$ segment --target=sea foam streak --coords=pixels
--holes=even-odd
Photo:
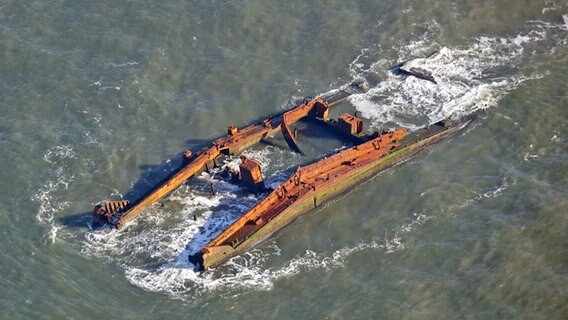
[[[70,167],[72,162],[77,159],[77,155],[71,146],[67,145],[60,145],[52,148],[47,151],[43,158],[47,165],[46,166],[53,178],[46,181],[42,187],[32,196],[32,200],[38,203],[39,207],[35,217],[41,224],[50,227],[47,236],[53,243],[57,237],[57,233],[61,228],[54,220],[55,216],[69,207],[70,202],[61,199],[61,192],[68,189],[70,184],[75,178]]]
[[[325,254],[309,250],[279,266],[267,267],[267,260],[281,253],[274,240],[269,240],[262,245],[230,260],[221,268],[203,273],[193,272],[193,266],[187,260],[188,254],[194,253],[250,208],[261,197],[252,195],[218,177],[219,170],[193,179],[189,187],[183,187],[164,200],[165,208],[155,204],[123,230],[107,229],[86,232],[83,253],[107,259],[123,266],[127,279],[132,283],[146,290],[166,293],[178,298],[190,300],[208,293],[233,295],[250,290],[265,290],[271,288],[276,279],[295,275],[304,270],[342,268],[353,253],[369,250],[379,250],[386,253],[404,249],[406,245],[402,234],[413,232],[431,218],[422,213],[414,215],[408,223],[351,247],[347,247]],[[386,72],[393,61],[378,58],[385,53],[379,46],[363,50],[350,66],[353,78],[380,79],[367,93],[355,95],[350,100],[365,118],[371,119],[372,127],[399,126],[420,127],[446,117],[468,114],[479,109],[495,106],[505,94],[526,80],[542,77],[539,73],[523,69],[526,46],[543,41],[561,26],[535,22],[533,30],[507,38],[479,37],[466,47],[440,47],[428,39],[436,32],[436,23],[429,24],[430,31],[421,39],[391,50],[398,52],[401,59],[436,52],[427,58],[420,58],[410,62],[414,66],[432,72],[438,84],[411,77],[402,78]],[[292,157],[289,152],[269,147],[262,151],[247,151],[248,156],[261,160],[268,175],[267,185],[275,185],[287,178],[286,168],[300,163],[301,159]],[[489,198],[498,196],[508,186],[507,181],[497,189],[486,191],[481,197]],[[226,166],[234,167],[238,165],[238,157],[227,160]],[[549,48],[551,52],[566,40],[564,36]],[[209,191],[212,183],[217,191],[214,195]]]

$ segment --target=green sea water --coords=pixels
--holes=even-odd
[[[0,319],[552,319],[568,318],[568,2],[559,0],[477,1],[80,1],[0,0],[0,259]],[[186,148],[196,149],[224,133],[228,124],[244,125],[260,117],[287,109],[298,99],[326,92],[357,79],[367,81],[370,91],[353,96],[338,109],[358,113],[365,119],[367,131],[404,126],[415,129],[448,117],[461,117],[483,109],[483,116],[468,129],[376,177],[293,223],[259,246],[212,271],[196,273],[187,258],[260,199],[213,173],[198,176],[121,230],[92,227],[91,210],[99,200],[140,195],[179,164],[179,153]],[[278,185],[299,166],[322,152],[340,149],[344,144],[299,126],[299,141],[308,156],[294,155],[277,137],[272,145],[257,145],[244,154],[262,161],[268,185]],[[411,65],[431,72],[438,83],[390,74],[391,64],[409,59]],[[225,160],[228,167],[238,165],[238,157]],[[212,182],[218,193],[209,192]]]

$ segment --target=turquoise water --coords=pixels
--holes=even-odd
[[[248,1],[124,1],[29,1],[0,1],[0,159],[3,168],[0,181],[0,317],[8,319],[169,318],[466,319],[565,319],[568,312],[568,169],[567,165],[568,101],[568,4],[564,1],[318,1],[306,2]],[[180,150],[195,148],[223,133],[229,124],[244,125],[261,116],[286,109],[294,100],[324,92],[361,78],[371,87],[341,106],[341,111],[357,111],[365,118],[368,130],[405,126],[415,129],[449,116],[459,117],[485,108],[484,116],[469,129],[369,181],[292,224],[256,248],[209,273],[195,273],[186,257],[259,200],[213,174],[201,175],[119,231],[109,228],[92,230],[90,212],[97,201],[144,192],[178,163]],[[262,161],[269,185],[277,184],[306,159],[293,154],[277,138],[273,146],[258,146],[245,153]],[[389,74],[390,64],[412,58],[412,65],[430,71],[439,84]],[[322,138],[300,128],[300,144],[310,150],[342,148],[342,143]],[[216,185],[217,195],[210,195],[209,183]],[[234,166],[239,160],[229,158],[227,165]]]

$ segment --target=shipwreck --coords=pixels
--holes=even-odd
[[[298,168],[285,182],[273,189],[265,188],[260,162],[243,156],[238,172],[232,172],[233,179],[237,180],[253,192],[260,192],[265,195],[259,202],[197,252],[187,258],[201,270],[210,269],[247,250],[271,236],[275,232],[304,214],[379,172],[411,157],[426,147],[446,138],[470,124],[471,119],[446,119],[410,133],[405,127],[390,131],[368,133],[364,131],[362,118],[346,113],[335,119],[330,118],[330,109],[354,94],[363,92],[367,89],[364,82],[356,81],[341,88],[314,98],[307,98],[290,109],[268,117],[260,121],[244,127],[229,126],[226,135],[213,141],[209,145],[195,153],[188,149],[182,153],[183,163],[154,187],[137,199],[124,199],[102,202],[94,207],[94,217],[120,228],[143,212],[144,208],[158,201],[200,172],[217,167],[219,157],[235,155],[267,138],[280,132],[292,151],[303,154],[293,124],[301,120],[318,123],[331,132],[351,141],[352,146]]]

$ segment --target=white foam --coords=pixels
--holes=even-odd
[[[503,179],[502,179],[501,183],[493,188],[483,193],[475,199],[479,200],[483,198],[494,198],[499,196],[510,187],[509,178],[505,178]],[[515,180],[512,180],[512,184],[515,184]]]
[[[551,138],[550,141],[557,143],[561,142],[563,141],[562,137],[558,136],[560,135],[555,133]]]
[[[409,223],[405,224],[401,227],[401,232],[405,232],[406,233],[411,232],[415,230],[420,227],[429,220],[432,218],[423,213],[413,213],[413,217]]]
[[[62,212],[72,204],[68,201],[63,201],[59,195],[61,191],[68,190],[70,183],[74,181],[75,177],[69,166],[71,162],[76,161],[78,157],[72,147],[68,145],[60,145],[52,148],[47,151],[43,158],[47,165],[47,169],[50,173],[52,177],[46,180],[42,186],[30,199],[38,203],[38,210],[36,214],[36,218],[40,224],[48,226],[49,230],[46,236],[52,243],[56,240],[58,233],[62,228],[55,224],[54,218],[57,214]]]
[[[279,249],[271,242],[265,250],[254,249],[228,261],[224,267],[225,271],[221,274],[215,272],[195,273],[185,261],[185,257],[166,263],[154,271],[141,268],[130,268],[126,270],[126,276],[130,282],[146,290],[162,292],[184,299],[189,299],[193,296],[200,296],[209,292],[216,294],[229,294],[233,296],[249,290],[270,290],[277,279],[292,276],[306,270],[326,270],[343,267],[351,255],[366,250],[381,250],[386,253],[392,253],[404,249],[405,245],[399,236],[396,234],[389,239],[386,234],[383,240],[373,239],[366,242],[362,242],[352,247],[346,247],[335,251],[329,254],[319,254],[311,250],[306,250],[303,255],[293,258],[281,267],[268,268],[264,265],[268,257],[279,254]],[[190,292],[194,295],[186,295]]]
[[[117,63],[112,63],[110,64],[114,67],[117,67],[122,68],[120,67],[125,67],[137,65],[140,63],[137,61],[125,61],[127,62]]]
[[[545,5],[542,10],[542,14],[546,14],[549,12],[557,10],[561,8],[557,3],[557,1],[555,0],[545,0],[544,3]]]
[[[69,159],[76,159],[77,157],[76,153],[74,151],[71,146],[67,145],[62,145],[60,146],[56,146],[48,150],[48,151],[43,157],[45,161],[52,165],[56,164],[57,160],[66,158]]]
[[[377,128],[384,126],[406,126],[411,128],[417,128],[451,116],[459,116],[471,113],[477,110],[495,106],[505,94],[527,80],[543,77],[542,73],[520,74],[516,69],[521,62],[525,46],[548,39],[548,33],[559,27],[556,25],[532,21],[535,29],[509,38],[479,37],[469,47],[459,48],[442,47],[431,57],[410,60],[404,67],[411,68],[418,68],[431,72],[438,84],[413,77],[401,77],[384,72],[395,62],[382,59],[370,64],[366,60],[374,54],[364,49],[350,65],[353,76],[373,74],[384,79],[367,92],[353,96],[349,99],[360,113],[371,120],[371,126]],[[422,38],[398,49],[402,61],[408,56],[425,55],[437,47],[429,38],[430,30]],[[559,39],[558,44],[565,40]]]

